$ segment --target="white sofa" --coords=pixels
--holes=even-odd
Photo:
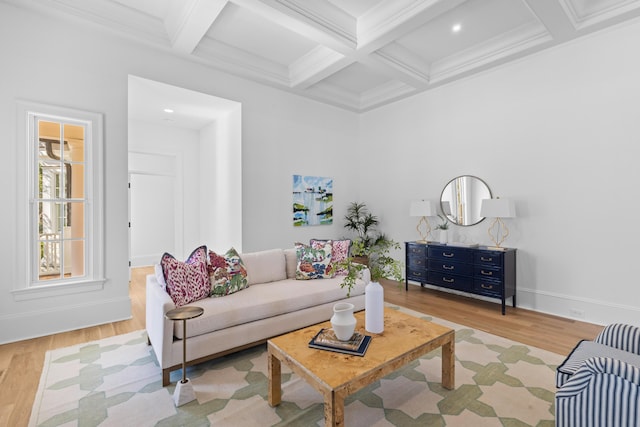
[[[248,288],[223,297],[206,298],[188,305],[203,307],[204,311],[202,316],[187,321],[187,339],[186,343],[187,365],[192,365],[259,344],[274,336],[327,320],[333,315],[332,308],[337,301],[347,301],[355,305],[355,311],[363,310],[365,302],[364,289],[369,280],[369,272],[366,268],[347,299],[347,290],[340,287],[343,277],[339,276],[329,279],[295,280],[296,261],[296,249],[273,249],[240,255],[247,271]],[[155,275],[148,275],[146,285],[146,327],[149,341],[153,348],[163,373],[162,386],[168,385],[171,371],[182,368],[183,336],[182,321],[173,322],[165,317],[165,313],[176,307],[169,295],[158,282]]]

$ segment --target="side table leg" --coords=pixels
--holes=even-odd
[[[281,402],[281,364],[280,360],[276,357],[269,351],[268,356],[268,402],[270,406],[278,406]]]
[[[455,389],[455,337],[452,333],[448,342],[442,346],[442,386],[447,389]]]

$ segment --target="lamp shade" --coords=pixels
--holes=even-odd
[[[434,216],[437,214],[435,204],[431,201],[419,200],[421,201],[412,201],[410,207],[410,216],[417,217],[430,216]]]
[[[483,199],[481,203],[480,215],[483,217],[499,218],[503,218],[516,217],[515,205],[514,202],[508,199],[500,199]]]

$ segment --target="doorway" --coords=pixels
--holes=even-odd
[[[232,246],[242,251],[242,219],[241,103],[129,75],[129,109],[128,136],[130,191],[129,214],[131,223],[129,248],[131,266],[151,265],[157,263],[165,251],[180,259],[185,259],[194,248],[203,244],[216,250]]]

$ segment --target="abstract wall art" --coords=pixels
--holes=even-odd
[[[333,178],[299,175],[293,175],[293,226],[327,225],[332,224],[333,220]]]

